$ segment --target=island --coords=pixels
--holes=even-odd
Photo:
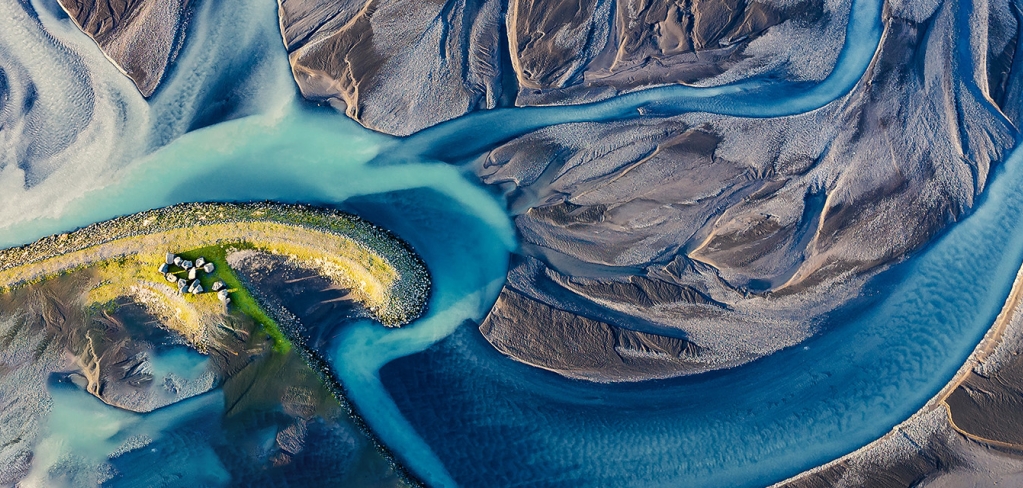
[[[0,377],[20,379],[0,384],[0,396],[13,402],[0,413],[0,444],[7,446],[1,459],[0,480],[47,481],[46,469],[78,463],[58,446],[47,452],[48,441],[66,434],[89,442],[89,435],[51,425],[61,409],[88,412],[78,391],[102,401],[103,418],[141,414],[120,426],[158,424],[162,411],[203,407],[220,412],[191,427],[172,426],[170,437],[196,435],[213,447],[232,480],[257,483],[303,480],[302,466],[313,461],[351,468],[337,470],[333,482],[395,486],[415,483],[371,434],[345,399],[343,389],[319,356],[330,336],[352,321],[372,320],[384,327],[401,327],[424,312],[431,282],[424,264],[409,246],[385,230],[346,213],[308,206],[271,203],[185,203],[122,217],[0,252]],[[139,480],[140,456],[166,448],[157,433],[147,432],[116,441],[113,452],[102,452],[115,475],[94,475],[84,468],[74,482],[93,483],[119,476]],[[221,474],[215,466],[207,473],[189,472],[189,463],[158,468],[162,478],[180,476],[200,482]],[[14,387],[25,384],[48,386],[28,389]],[[319,314],[319,323],[306,315],[311,311]],[[294,299],[295,294],[308,295],[306,302]]]

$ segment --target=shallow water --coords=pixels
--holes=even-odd
[[[27,487],[82,486],[104,482],[115,487],[126,483],[119,482],[128,474],[128,486],[161,486],[164,481],[177,480],[207,486],[223,486],[229,481],[228,474],[206,442],[219,425],[219,414],[223,409],[223,396],[218,391],[187,400],[150,414],[142,415],[110,407],[64,378],[54,375],[47,385],[37,385],[48,389],[53,405],[48,414],[47,425],[35,448],[32,470],[21,484]],[[135,456],[148,455],[160,462],[138,463],[118,475],[95,469],[110,457],[116,457],[129,448],[134,448]],[[193,442],[173,442],[174,438],[182,437]]]
[[[1016,224],[1023,216],[1023,199],[1016,190],[1023,181],[1023,151],[1017,151],[996,177],[979,209],[919,257],[897,267],[872,284],[876,297],[868,311],[840,313],[824,324],[824,332],[799,345],[738,368],[681,379],[625,385],[602,385],[570,380],[503,359],[468,327],[424,353],[401,359],[384,368],[381,375],[398,404],[457,481],[464,486],[532,484],[544,479],[571,484],[610,486],[671,486],[683,482],[697,486],[757,486],[774,482],[854,450],[880,436],[913,413],[946,384],[993,322],[1023,260],[1023,230]]]
[[[880,1],[856,0],[847,44],[832,75],[817,85],[778,85],[761,79],[713,88],[667,87],[633,93],[600,103],[576,107],[497,110],[465,117],[402,141],[371,133],[336,113],[297,100],[271,6],[250,0],[230,9],[204,1],[176,70],[147,104],[83,37],[52,12],[39,7],[42,24],[54,39],[31,33],[0,33],[5,55],[27,64],[42,63],[42,76],[76,78],[30,56],[37,50],[53,53],[53,59],[74,58],[92,78],[78,85],[93,89],[92,104],[117,113],[82,111],[85,127],[104,134],[116,126],[114,141],[72,138],[67,149],[39,164],[64,168],[29,190],[7,184],[24,204],[0,234],[1,245],[13,245],[111,217],[185,201],[266,199],[340,205],[392,230],[415,246],[433,273],[434,289],[428,314],[413,325],[392,331],[364,321],[345,327],[329,357],[349,396],[371,428],[414,474],[435,486],[486,486],[503,484],[752,486],[775,481],[860,447],[909,416],[946,383],[991,323],[1023,258],[1023,197],[1012,191],[1023,183],[1020,151],[998,171],[976,212],[918,257],[886,273],[873,284],[877,296],[865,313],[836,314],[820,336],[740,368],[682,379],[622,385],[598,385],[570,380],[511,361],[490,348],[470,321],[482,318],[500,290],[516,239],[501,196],[476,184],[473,175],[441,161],[460,161],[516,134],[555,123],[701,110],[744,116],[777,116],[813,110],[845,94],[865,71],[880,37]],[[61,408],[86,408],[79,398],[57,394],[52,436],[68,436],[59,420]],[[74,174],[94,167],[96,158],[104,161],[96,176],[75,181]],[[211,104],[228,85],[236,103]],[[247,49],[271,54],[249,61]],[[17,2],[5,0],[0,6],[13,12]],[[231,15],[247,22],[224,22]]]
[[[149,364],[153,378],[160,383],[171,375],[177,376],[187,381],[196,381],[206,372],[209,364],[209,358],[186,346],[174,346],[158,352],[154,352],[149,355]]]

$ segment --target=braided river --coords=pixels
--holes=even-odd
[[[514,136],[554,124],[700,111],[744,117],[775,117],[812,111],[846,95],[866,71],[882,35],[880,0],[853,0],[844,47],[830,76],[815,85],[756,79],[718,87],[660,86],[581,106],[501,109],[471,114],[401,140],[373,133],[329,109],[302,101],[291,77],[272,1],[204,2],[193,20],[189,41],[157,94],[147,102],[54,5],[38,0],[25,10],[16,0],[0,0],[0,16],[24,19],[0,33],[0,61],[20,68],[6,72],[7,110],[17,102],[43,104],[49,118],[23,122],[50,143],[29,148],[16,137],[0,137],[4,152],[23,155],[31,164],[0,170],[0,245],[12,246],[117,216],[181,202],[271,200],[329,205],[353,212],[392,231],[411,244],[428,265],[435,283],[427,314],[409,326],[389,330],[367,321],[345,324],[326,355],[348,398],[370,429],[412,474],[433,486],[760,486],[781,480],[862,447],[907,419],[947,384],[993,322],[1023,261],[1023,150],[1001,163],[972,213],[911,258],[882,273],[869,284],[864,299],[825,318],[816,337],[741,367],[676,379],[622,384],[597,384],[569,379],[513,361],[493,350],[476,328],[500,292],[517,239],[502,193],[477,183],[471,160]],[[143,432],[210,406],[210,399],[196,399],[163,412],[132,416],[131,428]],[[126,416],[96,402],[73,410],[87,400],[62,392],[51,415]],[[209,454],[174,460],[202,470]],[[75,441],[82,451],[102,449],[84,436]],[[24,175],[42,175],[26,189]]]

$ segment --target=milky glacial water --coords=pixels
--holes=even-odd
[[[406,357],[386,366],[380,374],[399,407],[459,484],[531,485],[544,483],[613,486],[754,486],[769,484],[849,452],[879,437],[917,410],[949,381],[995,319],[1023,259],[1023,199],[1017,190],[1023,182],[1023,151],[1018,150],[999,170],[976,212],[917,257],[882,275],[871,287],[875,296],[869,308],[839,311],[823,325],[824,332],[799,345],[738,368],[681,379],[624,385],[600,385],[571,380],[501,359],[474,330],[464,328],[422,354]]]
[[[880,37],[880,1],[858,0],[853,4],[848,42],[831,77],[816,85],[783,85],[761,79],[713,88],[664,87],[579,107],[499,110],[465,117],[401,141],[372,133],[334,112],[298,100],[277,29],[273,1],[203,2],[176,68],[153,99],[147,102],[51,4],[36,2],[31,16],[15,0],[2,0],[0,12],[25,27],[0,31],[0,61],[22,67],[5,76],[13,94],[25,98],[32,82],[44,116],[11,115],[9,102],[0,113],[26,123],[0,139],[5,154],[22,153],[30,164],[7,164],[0,173],[3,222],[0,245],[13,245],[119,215],[186,201],[269,199],[335,205],[352,210],[399,234],[423,256],[435,280],[428,314],[410,326],[393,331],[365,321],[347,326],[328,352],[334,371],[370,428],[414,474],[434,486],[560,485],[583,486],[754,486],[772,482],[858,448],[907,418],[946,383],[993,320],[1023,259],[1023,197],[1013,190],[1023,184],[1022,154],[1000,166],[975,213],[917,257],[884,274],[872,285],[876,295],[867,308],[835,314],[818,337],[742,367],[683,379],[619,385],[598,385],[567,379],[511,361],[488,347],[472,321],[482,318],[500,290],[516,237],[500,195],[479,185],[465,168],[444,162],[462,160],[514,135],[549,124],[701,110],[744,116],[777,116],[813,110],[845,94],[864,72]],[[105,418],[112,432],[157,434],[217,398],[215,392],[151,416],[128,415],[51,384],[55,404],[41,449],[72,449],[104,456],[117,446],[102,433],[80,436],[63,417],[76,410]],[[196,455],[174,458],[178,466],[209,474],[208,484],[226,483],[201,441],[193,442]],[[62,142],[36,151],[24,146],[40,133]],[[189,362],[168,361],[168,368],[190,369]],[[70,91],[77,93],[70,103],[59,103]]]
[[[186,346],[169,347],[163,351],[155,351],[148,356],[151,377],[161,383],[172,374],[188,381],[196,381],[208,370],[209,358],[200,354]]]
[[[161,486],[171,481],[200,486],[224,486],[230,481],[228,473],[212,449],[206,444],[208,431],[216,431],[223,408],[223,395],[217,391],[189,399],[145,415],[112,408],[65,379],[55,377],[46,385],[34,385],[47,388],[53,403],[40,439],[35,447],[32,469],[21,485],[33,488],[69,487],[94,485],[103,480],[106,486]],[[133,449],[135,461],[148,458],[148,462],[141,462],[133,469],[124,471],[133,474],[130,479],[96,470],[110,455],[128,451]]]

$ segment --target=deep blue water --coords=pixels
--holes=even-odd
[[[72,56],[89,69],[94,90],[92,123],[121,128],[114,142],[78,137],[72,147],[86,156],[66,158],[71,168],[88,168],[102,145],[115,177],[91,186],[65,179],[48,187],[45,182],[17,197],[17,202],[46,201],[52,206],[32,205],[0,230],[0,244],[13,245],[118,215],[185,201],[269,199],[340,205],[396,232],[422,255],[436,281],[428,315],[408,327],[392,331],[364,321],[347,326],[329,353],[336,374],[369,426],[414,474],[435,486],[680,486],[755,486],[773,482],[851,451],[876,438],[916,411],[950,379],[994,319],[1023,259],[1023,196],[1012,190],[1023,185],[1022,152],[998,168],[976,211],[921,254],[881,276],[871,286],[873,298],[828,319],[818,337],[739,368],[680,379],[629,384],[601,385],[567,379],[511,361],[495,352],[480,336],[473,321],[483,318],[501,288],[515,238],[501,195],[478,185],[472,174],[448,162],[461,161],[515,135],[550,124],[701,110],[741,116],[780,116],[816,109],[848,92],[865,71],[880,38],[880,1],[854,0],[847,43],[832,74],[818,85],[789,85],[761,79],[715,88],[668,87],[642,91],[586,106],[499,110],[467,116],[401,141],[373,134],[331,111],[298,101],[282,47],[276,47],[274,5],[247,0],[231,12],[205,1],[177,66],[155,99],[145,102],[67,22],[40,13],[43,26],[65,50],[50,46],[43,35],[15,42],[0,33],[8,54],[60,83],[61,70],[32,57],[38,49],[51,49],[54,59]],[[177,461],[223,479],[209,449],[197,444],[195,457]],[[253,101],[209,109],[228,79],[244,84],[230,88]],[[237,57],[247,48],[275,51],[245,64]],[[139,415],[116,425],[149,425]],[[99,110],[108,105],[122,107],[107,119]],[[215,408],[215,394],[194,404]],[[246,48],[209,50],[230,42]],[[223,22],[234,14],[252,22]],[[80,402],[58,394],[55,401]]]
[[[976,211],[917,257],[881,275],[868,288],[867,297],[853,308],[837,311],[823,325],[823,332],[805,342],[742,367],[687,378],[631,384],[604,385],[568,379],[506,359],[489,346],[470,321],[426,351],[390,362],[379,372],[386,390],[456,483],[465,486],[587,485],[592,486],[757,486],[774,482],[845,454],[877,438],[917,410],[946,384],[993,322],[1023,260],[1023,198],[1014,189],[1023,184],[1023,151],[1018,151],[998,171]],[[376,220],[396,226],[408,235],[402,217],[408,209],[389,202],[355,207]],[[354,353],[339,349],[337,366],[344,380],[355,374],[343,362]],[[397,451],[414,466],[421,451]],[[447,264],[430,253],[428,244],[425,253],[428,263]],[[352,348],[352,344],[340,342],[338,348]]]

